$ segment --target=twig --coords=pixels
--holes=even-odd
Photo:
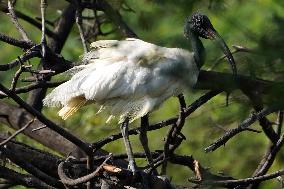
[[[55,87],[65,82],[66,81],[52,82],[46,82],[38,81],[40,82],[36,82],[29,85],[17,88],[16,87],[14,91],[16,94],[25,93],[31,91],[35,89],[42,88],[50,88]],[[3,94],[0,90],[0,99],[3,98],[8,97],[4,92]]]
[[[30,50],[28,51],[24,54],[20,56],[20,58],[22,61],[23,62],[24,62],[35,57],[39,57],[39,55],[40,55],[38,51]],[[15,60],[7,64],[1,65],[0,66],[0,71],[6,71],[11,69],[15,67],[20,64],[19,60],[17,60],[19,59]]]
[[[34,19],[19,11],[15,10],[15,15],[16,13],[17,18],[21,19],[34,26],[39,29],[41,29],[41,23],[40,23]],[[57,39],[57,38],[56,34],[52,32],[52,31],[47,28],[46,29],[46,34],[50,37],[56,39]],[[5,13],[9,13],[8,8],[9,7],[5,4],[4,6],[0,6],[0,11],[4,12]]]
[[[272,165],[275,159],[277,154],[280,150],[283,145],[284,141],[284,134],[281,135],[283,136],[281,136],[276,144],[271,144],[267,150],[266,154],[264,156],[259,164],[257,168],[254,172],[252,176],[255,177],[263,175],[267,173],[269,169]],[[255,183],[250,187],[253,188],[257,188],[257,187],[259,184],[260,183]]]
[[[284,175],[284,169],[282,169],[273,173],[261,176],[249,178],[243,179],[232,180],[216,181],[210,182],[207,184],[211,184],[219,186],[246,186],[253,183],[260,182],[272,179],[282,175]]]
[[[33,132],[43,129],[48,127],[44,125],[44,126],[39,127],[34,129],[32,129],[32,133]]]
[[[19,63],[20,61],[20,66],[19,70],[15,73],[15,75],[12,80],[10,90],[14,91],[16,87],[17,82],[24,69],[23,68],[23,63],[20,58],[19,56],[18,59]]]
[[[102,9],[110,19],[116,26],[123,35],[127,37],[131,37],[138,38],[138,37],[131,29],[122,19],[121,15],[115,10],[111,7],[107,1],[103,0],[102,0],[98,2],[97,5],[102,8]]]
[[[41,21],[42,21],[41,23],[42,27],[41,31],[42,30],[41,40],[42,54],[43,59],[47,58],[46,57],[46,53],[47,49],[46,51],[47,44],[46,40],[45,27],[45,23],[46,9],[48,5],[47,4],[47,0],[41,0],[41,5],[40,3],[41,11],[41,19],[42,17]]]
[[[148,140],[147,133],[149,125],[148,115],[146,115],[141,118],[141,122],[140,133],[139,138],[143,148],[146,155],[147,160],[149,165],[151,165],[153,163],[153,159],[151,155],[151,152],[148,145]],[[154,168],[153,171],[156,176],[157,174],[157,172]]]
[[[22,132],[28,127],[35,121],[35,117],[34,119],[30,120],[27,124],[18,130],[5,140],[0,143],[0,147],[4,145],[8,142],[14,138],[19,134]]]
[[[170,153],[170,144],[175,145],[180,144],[181,142],[181,141],[178,135],[179,135],[181,130],[184,125],[185,121],[185,114],[186,104],[184,98],[184,97],[182,94],[178,96],[180,105],[180,112],[178,120],[173,125],[169,130],[164,147],[163,159],[164,159],[162,166],[161,173],[162,175],[166,175],[167,163],[166,159],[175,151],[173,150],[172,149]],[[177,148],[177,147],[178,146],[174,147]]]
[[[93,172],[94,170],[94,160],[93,153],[92,155],[88,155],[87,158],[87,168],[86,166],[87,170],[87,174],[89,174]],[[87,189],[92,189],[94,185],[94,183],[91,178],[89,181],[88,179],[87,185]],[[98,168],[95,172],[97,171],[98,173],[99,169]],[[105,160],[105,161],[106,162],[108,160]],[[105,158],[107,159],[109,158]]]
[[[205,152],[211,152],[215,150],[226,143],[227,141],[239,133],[243,131],[247,130],[248,127],[256,121],[263,117],[268,115],[276,111],[276,109],[274,108],[266,108],[261,111],[257,113],[253,114],[248,118],[242,122],[239,126],[233,129],[228,130],[225,134],[213,143],[211,144],[206,148],[205,147]]]
[[[85,183],[89,181],[95,177],[98,176],[99,172],[103,167],[106,163],[112,156],[110,153],[107,158],[104,161],[95,171],[90,174],[84,176],[76,179],[72,179],[67,176],[64,172],[63,166],[64,168],[64,162],[61,162],[58,167],[58,174],[60,178],[62,183],[67,185],[70,186],[74,186],[80,184]]]
[[[279,111],[278,113],[277,124],[277,128],[276,132],[278,135],[279,137],[281,134],[283,123],[283,111]]]
[[[235,54],[241,52],[251,53],[255,53],[255,51],[246,47],[238,45],[232,45],[232,47],[236,50],[232,51],[232,54]],[[216,60],[208,70],[209,71],[214,69],[222,60],[226,58],[226,56],[224,55],[222,56]]]
[[[16,16],[13,5],[12,4],[11,0],[8,0],[8,10],[10,14],[11,19],[14,24],[22,36],[23,39],[28,42],[32,42],[28,37],[27,33],[25,32],[23,28],[19,23]]]
[[[278,139],[279,141],[279,136],[274,130],[272,126],[271,120],[270,122],[266,117],[263,117],[259,119],[259,123],[262,128],[262,129],[267,137],[268,137],[273,144],[277,143]],[[242,88],[243,93],[249,98],[252,103],[253,107],[257,112],[262,110],[263,109],[263,105],[262,98],[256,94],[258,93],[249,88]]]
[[[23,40],[19,40],[11,37],[4,34],[0,33],[0,40],[9,44],[15,46],[25,49],[28,49],[34,46],[35,46],[35,44],[31,42]]]
[[[54,22],[49,20],[45,20],[46,21],[44,22],[50,26],[54,27],[55,26]],[[42,18],[40,17],[35,17],[36,20],[41,21],[42,21]]]
[[[87,53],[88,51],[88,46],[87,46],[85,37],[83,28],[82,23],[82,11],[81,0],[75,0],[76,6],[77,6],[76,15],[76,21],[77,25],[80,35],[80,36],[82,43],[84,51],[84,53]]]

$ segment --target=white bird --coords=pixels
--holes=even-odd
[[[64,120],[76,112],[81,107],[88,104],[93,103],[97,104],[101,106],[99,112],[109,107],[110,112],[110,117],[107,121],[114,117],[119,117],[119,124],[128,119],[130,123],[156,109],[167,99],[172,96],[176,96],[180,94],[186,89],[190,89],[196,84],[200,68],[204,62],[204,48],[199,37],[217,39],[232,66],[234,74],[236,74],[236,70],[233,58],[228,48],[222,39],[215,30],[207,17],[200,13],[194,13],[191,18],[187,19],[185,27],[185,36],[191,40],[193,52],[178,48],[171,48],[161,47],[138,39],[130,38],[121,41],[115,40],[103,40],[97,41],[91,44],[92,50],[84,55],[82,59],[82,64],[74,67],[67,72],[72,74],[72,78],[54,89],[44,100],[44,105],[49,106],[60,106],[64,107],[58,113]]]
[[[171,96],[180,94],[186,86],[192,87],[196,82],[198,75],[198,68],[196,64],[192,64],[194,61],[192,53],[182,49],[161,47],[138,39],[130,38],[121,41],[113,40],[103,40],[92,43],[91,46],[93,50],[83,56],[83,64],[85,61],[89,64],[73,67],[69,72],[74,73],[73,78],[54,89],[44,100],[45,105],[52,106],[64,106],[58,113],[62,118],[66,119],[81,107],[90,101],[101,105],[101,110],[108,106],[111,110],[111,117],[118,116],[121,124],[127,116],[131,122],[138,118],[142,117],[156,108],[163,102]]]

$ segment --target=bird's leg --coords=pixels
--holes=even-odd
[[[129,118],[126,118],[123,123],[122,123],[120,127],[123,138],[124,143],[126,150],[126,151],[128,158],[129,163],[128,167],[134,174],[136,171],[136,164],[133,157],[133,153],[131,145],[129,140],[128,127],[129,122]]]
[[[152,165],[153,161],[153,159],[151,155],[151,152],[148,145],[147,131],[149,124],[148,115],[146,115],[141,118],[141,126],[139,138],[145,152],[146,157],[149,164],[150,165]],[[156,174],[157,174],[157,173],[156,169],[153,169],[153,173]]]

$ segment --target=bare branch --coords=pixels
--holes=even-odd
[[[35,57],[38,57],[40,55],[38,51],[30,50],[29,49],[26,53],[20,56],[21,61],[24,62]],[[17,60],[15,60],[7,64],[1,65],[0,66],[0,71],[6,71],[11,69],[15,67],[20,64],[20,62],[17,58]]]
[[[181,144],[181,142],[184,138],[184,137],[180,132],[185,122],[185,115],[186,105],[185,100],[183,95],[182,94],[178,96],[180,105],[180,113],[177,121],[172,126],[169,130],[167,136],[166,141],[164,147],[163,159],[162,174],[165,175],[166,175],[167,163],[167,159],[173,154],[175,149]],[[170,144],[171,146],[171,151],[170,148]]]
[[[121,16],[118,11],[114,10],[109,4],[107,1],[103,0],[101,0],[98,5],[106,14],[110,19],[116,26],[122,34],[126,37],[131,37],[138,38],[138,37],[127,24],[123,21]]]
[[[12,4],[11,0],[8,0],[8,10],[10,14],[11,19],[14,24],[22,36],[23,39],[28,42],[32,42],[29,38],[27,34],[24,30],[22,26],[19,23],[16,16],[13,5]]]
[[[269,169],[272,165],[275,159],[277,154],[280,150],[283,145],[284,139],[284,134],[282,134],[282,135],[279,139],[277,143],[275,144],[270,145],[266,153],[259,164],[257,168],[254,172],[252,176],[252,177],[256,177],[261,176],[267,173]],[[259,182],[255,182],[251,187],[252,188],[256,188],[259,184]]]
[[[43,59],[47,58],[46,57],[46,53],[47,49],[46,51],[47,45],[46,38],[45,25],[45,21],[46,9],[48,5],[47,4],[47,0],[41,0],[41,5],[40,3],[41,11],[41,18],[42,24],[41,22],[42,28],[41,27],[42,32],[41,39],[41,43],[42,51],[41,49]]]
[[[102,164],[100,166],[99,165],[95,171],[89,174],[82,177],[76,179],[72,179],[67,176],[64,172],[64,162],[61,162],[58,167],[58,174],[60,178],[62,183],[67,185],[70,186],[75,186],[80,184],[85,183],[89,181],[95,177],[99,175],[99,171],[101,171],[103,167],[106,163],[112,156],[112,154],[109,154]]]
[[[249,178],[243,179],[233,180],[215,181],[209,183],[207,184],[212,184],[218,186],[235,186],[233,187],[240,186],[246,186],[253,183],[260,182],[272,179],[282,175],[284,175],[284,169],[282,169],[273,173],[261,176]]]
[[[277,133],[280,137],[281,133],[283,124],[283,114],[284,112],[283,111],[279,111],[278,113],[277,124]]]
[[[233,129],[228,130],[225,134],[213,143],[211,144],[206,148],[205,147],[205,152],[211,152],[215,150],[226,143],[226,142],[239,133],[243,131],[247,130],[248,127],[256,121],[263,117],[268,115],[278,110],[274,108],[266,108],[261,111],[257,113],[253,114],[248,118],[242,122],[239,126]]]
[[[81,0],[75,0],[76,6],[77,4],[76,17],[76,21],[79,32],[83,47],[84,51],[84,53],[87,53],[88,51],[88,46],[87,46],[84,32],[82,24],[82,11]]]
[[[152,165],[153,163],[153,158],[152,158],[150,149],[148,145],[148,140],[147,133],[149,126],[149,122],[148,115],[146,115],[142,117],[141,120],[140,133],[139,138],[143,148],[146,155],[147,160],[149,165]],[[157,170],[153,168],[153,171],[156,176],[157,174]]]
[[[18,130],[13,134],[5,140],[4,141],[0,143],[0,147],[4,145],[8,142],[14,138],[19,134],[22,132],[28,127],[36,120],[34,119],[33,119],[29,121],[25,126]]]
[[[65,82],[66,81],[52,82],[45,82],[39,81],[34,83],[33,83],[29,85],[17,88],[15,88],[14,92],[17,94],[29,92],[29,91],[40,88],[51,88],[56,87],[61,84]],[[0,93],[0,99],[3,98],[8,97],[7,95],[1,92]]]
[[[238,45],[232,45],[232,47],[236,50],[232,51],[232,54],[235,54],[241,52],[251,53],[255,53],[255,51],[254,50],[247,47],[242,46]],[[217,59],[212,65],[209,69],[206,70],[208,71],[213,70],[222,60],[226,58],[226,57],[224,54],[223,56]]]
[[[0,166],[0,177],[12,181],[18,185],[22,185],[28,187],[34,188],[51,189],[57,189],[43,182],[39,179],[31,175],[25,174],[21,174],[17,172],[2,166]]]
[[[26,161],[21,157],[16,156],[12,151],[7,148],[3,147],[0,147],[1,151],[5,154],[5,158],[6,157],[14,163],[24,169],[28,172],[33,175],[35,175],[40,179],[46,183],[47,183],[54,187],[60,188],[64,188],[60,182],[56,179],[48,175],[44,172],[39,169],[28,162]]]
[[[31,48],[31,47],[35,46],[35,44],[31,42],[28,41],[15,39],[4,34],[0,33],[0,40],[11,45],[22,48],[27,49]]]
[[[57,125],[48,119],[38,111],[29,105],[25,102],[12,91],[9,90],[1,84],[0,85],[0,90],[11,97],[12,99],[26,110],[33,115],[40,121],[46,125],[46,126],[55,131],[59,134],[63,136],[67,139],[75,144],[83,150],[87,154],[92,154],[92,150],[91,146],[87,143],[81,140],[72,134],[68,132],[61,127]]]

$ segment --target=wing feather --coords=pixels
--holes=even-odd
[[[190,53],[185,50],[161,47],[148,43],[138,39],[130,38],[121,41],[113,40],[103,40],[92,43],[92,50],[84,55],[81,60],[82,64],[74,67],[70,71],[73,75],[71,79],[54,89],[44,100],[44,104],[50,106],[65,106],[59,113],[65,120],[88,101],[96,102],[101,105],[101,111],[108,107],[110,109],[112,117],[119,116],[121,122],[125,117],[129,117],[131,121],[143,116],[159,106],[163,101],[171,96],[181,92],[181,86],[178,78],[170,77],[167,72],[171,73],[173,68],[178,67],[174,64],[181,64],[179,69],[172,72],[185,72],[193,66],[193,72],[184,74],[192,74],[192,79],[189,80],[191,86],[197,78],[198,70],[195,74],[195,67],[192,65],[187,66],[180,57],[185,57],[186,61],[193,61]],[[77,100],[77,97],[83,97],[85,101]]]

